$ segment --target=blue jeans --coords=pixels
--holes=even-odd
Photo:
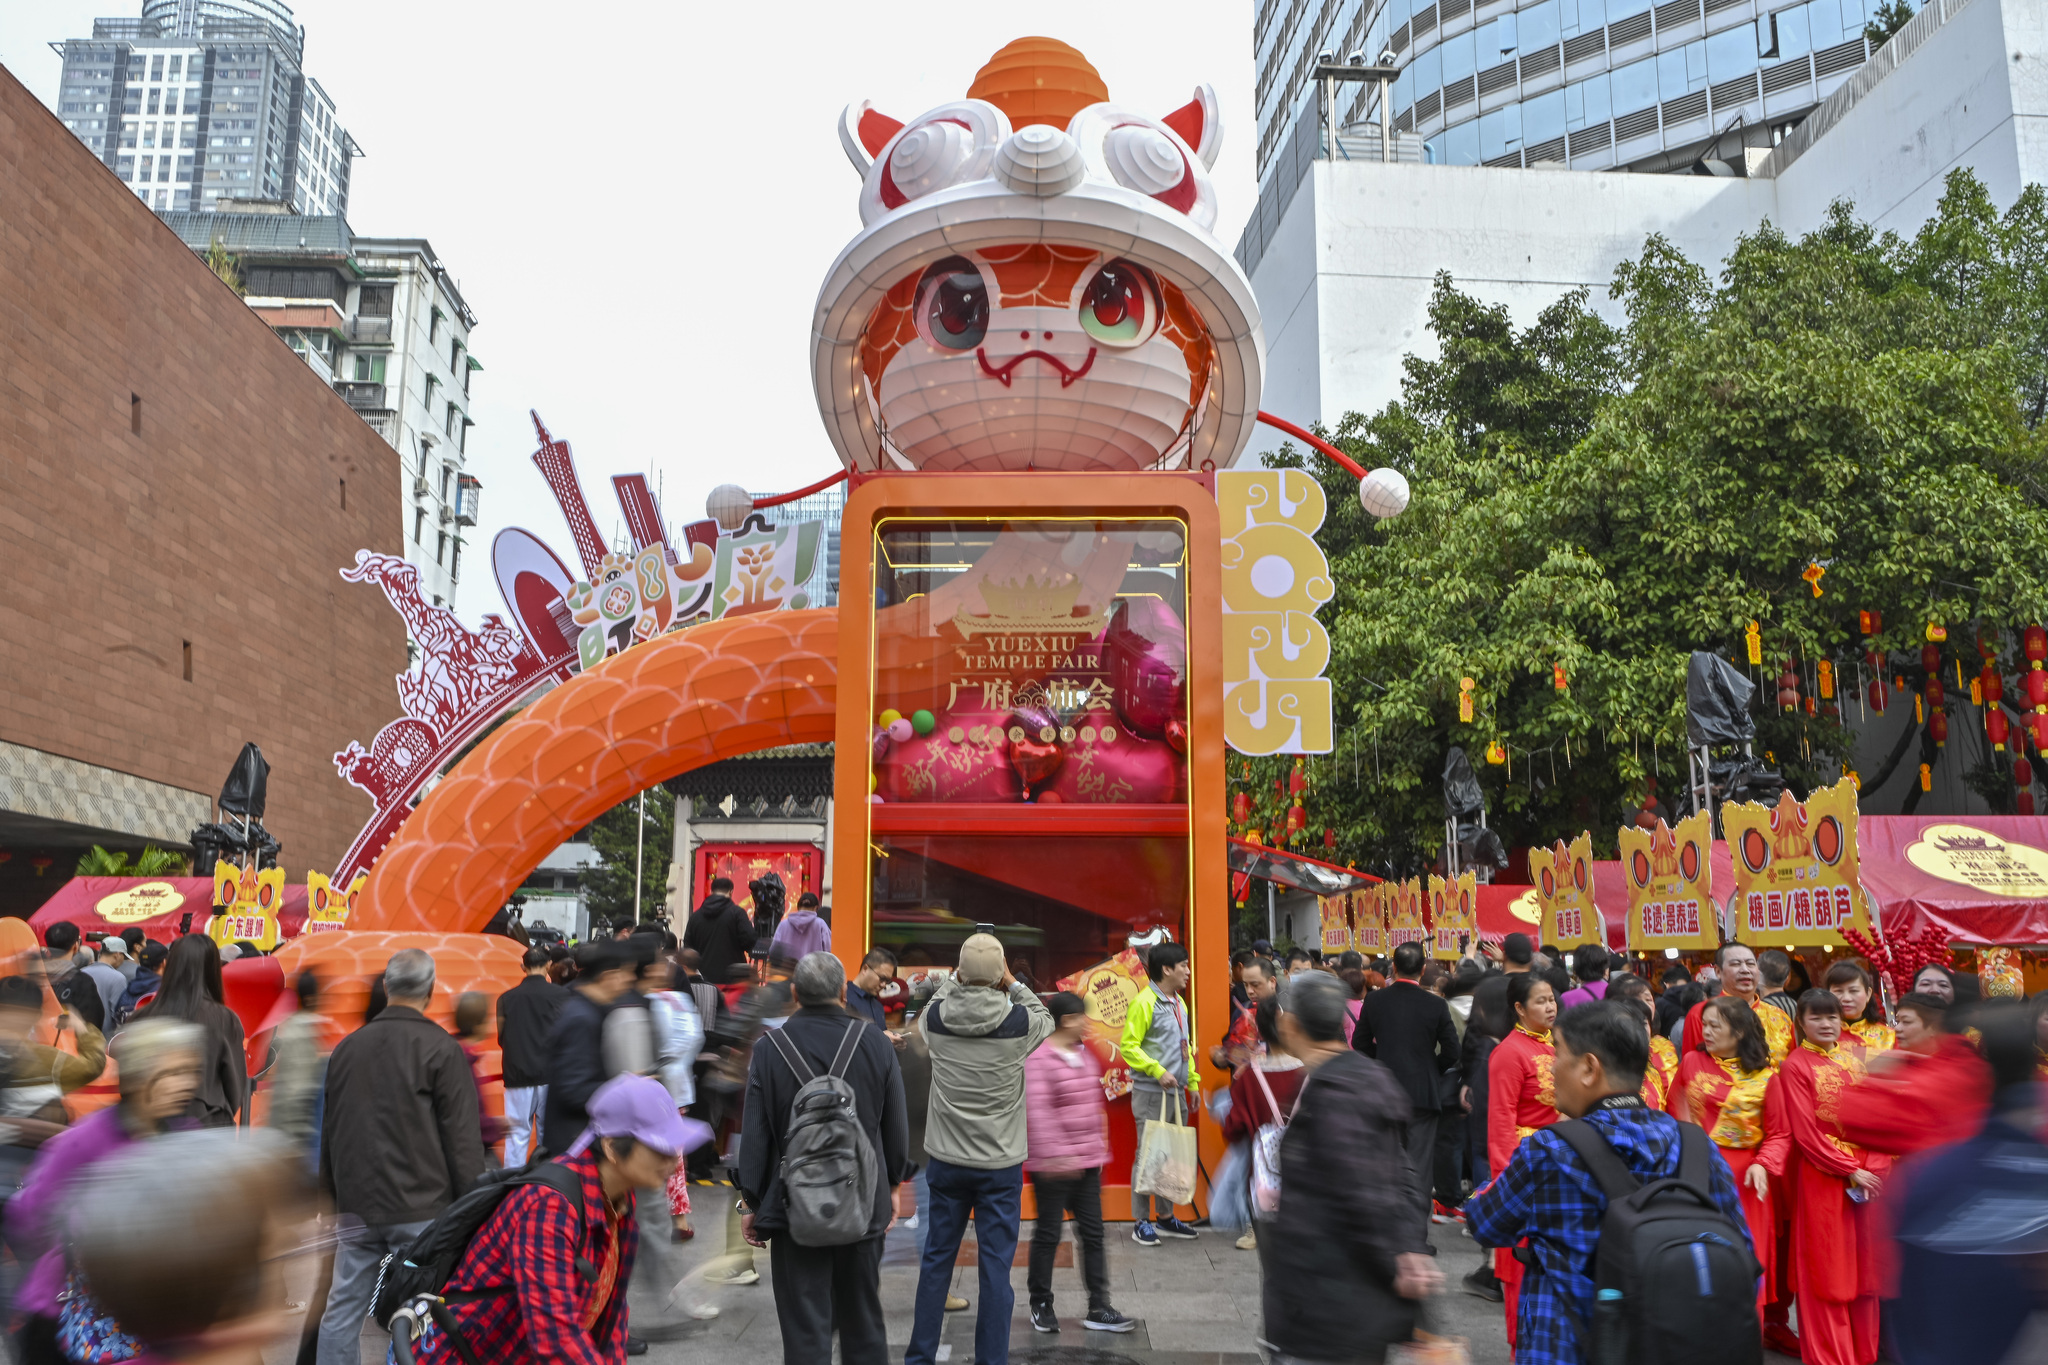
[[[971,1212],[977,1234],[979,1287],[975,1334],[975,1365],[1007,1365],[1014,1292],[1009,1279],[1018,1239],[1023,1178],[1022,1164],[991,1170],[957,1166],[933,1157],[927,1165],[930,1196],[923,1224],[927,1224],[914,1312],[914,1326],[904,1365],[934,1365],[945,1316],[944,1309],[958,1251]]]

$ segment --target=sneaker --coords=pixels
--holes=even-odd
[[[626,1337],[625,1352],[628,1357],[646,1355],[649,1349],[649,1343],[644,1339],[628,1333]]]
[[[1255,1231],[1248,1231],[1233,1243],[1237,1249],[1247,1251],[1256,1250],[1257,1245]]]
[[[1137,1326],[1135,1320],[1112,1309],[1092,1309],[1083,1320],[1084,1329],[1116,1333],[1129,1333]]]
[[[708,1303],[701,1303],[691,1307],[687,1311],[688,1316],[694,1320],[701,1321],[715,1320],[720,1314],[720,1309],[715,1305]]]
[[[948,1293],[945,1300],[944,1307],[945,1312],[958,1312],[966,1310],[970,1305],[966,1298]]]
[[[914,1230],[920,1228],[920,1216],[914,1213],[905,1219],[902,1225],[905,1229]]]
[[[1432,1223],[1443,1224],[1459,1223],[1464,1221],[1464,1216],[1461,1208],[1448,1206],[1439,1201],[1433,1201],[1431,1219]]]
[[[710,1273],[706,1277],[706,1283],[729,1286],[744,1286],[756,1284],[759,1280],[758,1272],[753,1267],[743,1267],[736,1270]]]
[[[1465,1292],[1495,1303],[1504,1303],[1504,1292],[1490,1265],[1482,1263],[1475,1271],[1461,1278],[1460,1284]]]
[[[1157,1227],[1150,1221],[1139,1221],[1134,1226],[1131,1236],[1133,1241],[1143,1247],[1157,1247],[1160,1243]]]
[[[1194,1227],[1171,1214],[1158,1220],[1155,1226],[1159,1236],[1180,1239],[1195,1239],[1198,1234]]]
[[[1052,1304],[1047,1303],[1031,1307],[1030,1320],[1032,1328],[1041,1333],[1056,1333],[1061,1329]]]

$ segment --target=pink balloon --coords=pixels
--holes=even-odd
[[[908,719],[900,718],[888,724],[887,731],[890,739],[897,744],[907,743],[915,736],[914,725]]]
[[[1169,606],[1156,597],[1123,598],[1103,638],[1117,712],[1129,729],[1152,740],[1162,737],[1170,721],[1185,721],[1186,641],[1184,625]]]
[[[1016,802],[1023,794],[1020,781],[1008,762],[1006,733],[1009,722],[1008,713],[961,707],[940,716],[932,733],[892,745],[875,763],[878,791],[894,802]]]
[[[1085,804],[1164,803],[1180,800],[1185,760],[1164,741],[1141,738],[1123,733],[1112,743],[1079,741],[1066,746],[1066,761],[1040,794],[1051,795],[1064,802]]]

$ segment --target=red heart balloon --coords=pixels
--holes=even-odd
[[[1026,800],[1030,799],[1031,789],[1051,778],[1061,766],[1065,757],[1064,751],[1058,740],[1046,741],[1027,733],[1023,739],[1010,739],[1007,746],[1012,768],[1023,782]]]

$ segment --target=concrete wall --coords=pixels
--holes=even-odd
[[[1831,202],[1846,198],[1856,205],[1859,217],[1910,238],[1936,209],[1947,173],[1959,166],[1971,166],[2001,208],[2012,204],[2028,180],[2042,179],[2048,139],[2048,14],[2042,6],[1974,0],[1944,23],[1775,180],[1778,199],[1773,217],[1790,232],[1806,232],[1819,224]]]
[[[369,799],[337,777],[330,757],[354,738],[366,742],[399,711],[393,678],[407,666],[404,626],[376,589],[339,580],[358,548],[401,552],[398,456],[10,74],[0,69],[0,567],[0,740],[213,799],[245,739],[259,742],[272,765],[267,825],[282,841],[291,878],[334,865],[371,809]],[[140,434],[131,429],[131,396],[140,399]]]

